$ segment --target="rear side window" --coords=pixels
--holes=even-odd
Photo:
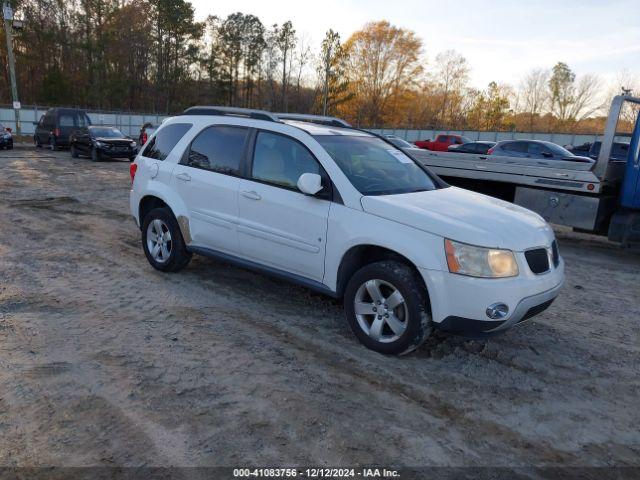
[[[243,127],[227,126],[212,126],[201,132],[192,143],[186,163],[189,166],[229,175],[239,175],[248,129]]]
[[[264,132],[260,132],[257,137],[254,154],[252,170],[252,179],[291,189],[296,189],[299,177],[304,173],[311,173],[323,175],[321,167],[317,161],[303,145],[292,139],[281,135]]]
[[[509,151],[516,152],[524,153],[527,152],[527,148],[528,142],[511,142],[504,145],[503,145],[502,149]]]
[[[536,155],[540,155],[544,153],[551,153],[544,145],[536,143],[530,142],[528,145],[528,153],[531,154]]]
[[[60,127],[85,127],[91,124],[89,119],[87,115],[83,113],[78,114],[72,113],[64,113],[59,115],[59,123]]]
[[[166,126],[158,131],[156,135],[146,147],[142,155],[148,158],[151,158],[164,161],[171,151],[187,132],[191,128],[192,124],[184,123],[174,123]]]

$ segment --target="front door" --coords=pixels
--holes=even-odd
[[[271,132],[259,131],[256,137],[253,157],[250,166],[249,178],[240,181],[238,201],[239,207],[238,236],[243,257],[271,267],[318,281],[323,281],[325,249],[330,200],[326,192],[316,196],[305,195],[297,189],[297,179],[304,173],[316,173],[326,178],[326,174],[316,159],[306,147],[293,138]]]
[[[638,116],[632,137],[629,150],[624,180],[623,182],[621,202],[623,206],[630,208],[636,209],[640,208],[640,116]]]

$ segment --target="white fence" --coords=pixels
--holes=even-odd
[[[118,112],[108,112],[87,110],[87,113],[94,125],[105,125],[116,126],[126,135],[137,137],[141,126],[145,123],[159,124],[166,115],[142,113]],[[49,107],[39,106],[23,106],[20,112],[21,133],[24,135],[33,135],[36,124]],[[11,128],[15,133],[16,129],[14,110],[9,107],[2,107],[0,110],[0,123],[7,127]]]
[[[387,129],[369,129],[370,131],[381,134],[392,134],[411,142],[418,140],[433,139],[439,134],[460,134],[472,140],[481,140],[496,141],[518,139],[532,139],[549,141],[561,145],[578,145],[602,139],[602,135],[591,134],[593,135],[557,133],[503,132],[493,132],[446,130]],[[118,127],[124,134],[136,137],[141,126],[145,123],[159,124],[166,115],[142,113],[118,112],[107,112],[86,110],[93,124],[98,125],[110,125]],[[31,136],[34,132],[35,125],[48,108],[43,106],[23,106],[20,112],[22,134]],[[16,131],[15,125],[14,112],[10,107],[0,107],[0,123]]]

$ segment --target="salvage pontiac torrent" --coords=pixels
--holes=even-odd
[[[131,166],[130,210],[141,230],[143,250],[153,268],[173,273],[186,267],[194,253],[211,256],[292,281],[343,300],[346,317],[355,335],[367,347],[386,354],[404,354],[417,348],[435,328],[463,335],[484,336],[503,331],[545,310],[556,297],[564,281],[564,265],[552,230],[539,215],[513,204],[451,186],[382,137],[349,127],[346,122],[330,117],[275,114],[263,111],[220,107],[195,107],[165,121],[148,141]]]

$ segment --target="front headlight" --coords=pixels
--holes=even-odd
[[[105,146],[105,144],[104,143],[99,141],[95,141],[95,146],[100,148]]]
[[[131,142],[130,145],[131,148],[135,148],[136,146],[136,142]]]
[[[445,238],[445,250],[448,267],[450,272],[458,274],[476,277],[491,278],[502,278],[518,276],[518,267],[513,252],[509,250],[495,249],[485,248],[457,242]]]

